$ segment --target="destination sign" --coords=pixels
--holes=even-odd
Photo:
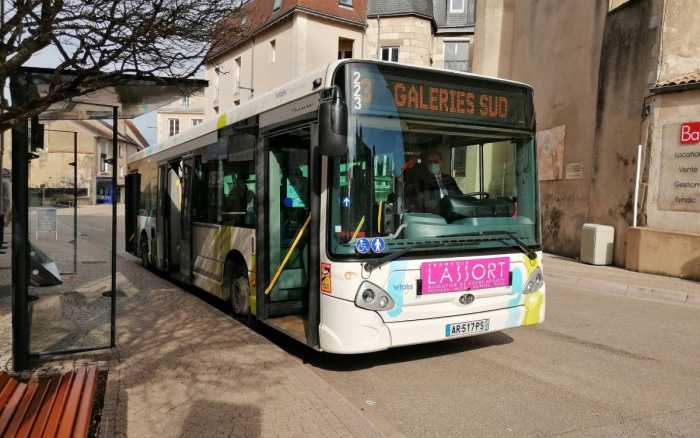
[[[402,69],[400,78],[395,68],[370,64],[359,64],[352,64],[349,73],[350,107],[353,112],[366,114],[379,113],[395,113],[428,117],[457,119],[476,123],[530,129],[532,125],[532,112],[528,89],[522,86],[507,84],[499,84],[493,81],[447,74],[406,70]]]

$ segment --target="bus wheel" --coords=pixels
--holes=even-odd
[[[227,277],[227,283],[229,290],[229,298],[233,314],[242,316],[249,314],[249,282],[245,270],[235,266],[232,260],[226,262],[225,271],[230,274]]]
[[[151,268],[150,267],[149,257],[148,250],[148,240],[146,236],[145,235],[141,237],[140,248],[140,253],[142,262],[142,266],[147,269]]]

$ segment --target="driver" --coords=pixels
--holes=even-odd
[[[407,181],[406,185],[407,199],[409,211],[420,212],[439,213],[438,207],[440,199],[449,196],[461,196],[462,193],[458,187],[456,182],[452,176],[442,173],[442,154],[437,150],[432,150],[427,152],[423,155],[419,166],[415,166],[406,176]]]

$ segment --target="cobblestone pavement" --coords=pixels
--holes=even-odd
[[[119,270],[131,285],[119,301],[118,344],[117,357],[111,365],[102,423],[102,436],[215,437],[294,437],[380,436],[372,423],[324,381],[303,366],[299,359],[284,352],[266,339],[209,304],[151,273],[144,270],[136,263],[119,258]]]

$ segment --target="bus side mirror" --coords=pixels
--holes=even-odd
[[[345,104],[339,95],[338,89],[334,87],[331,99],[322,101],[319,108],[319,147],[321,155],[328,156],[341,156],[347,154],[347,123],[348,119],[347,108]]]

